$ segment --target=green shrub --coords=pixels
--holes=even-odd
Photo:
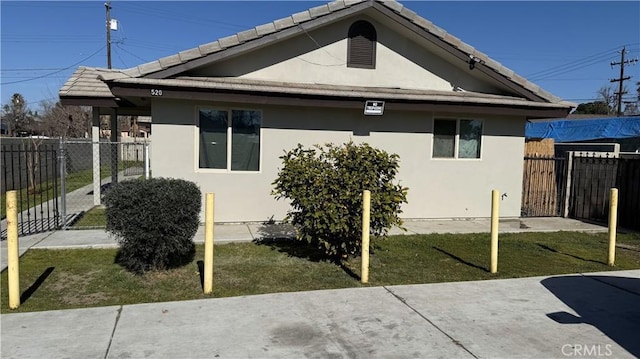
[[[370,225],[371,233],[376,236],[386,236],[391,226],[403,224],[399,217],[401,204],[406,202],[407,189],[393,183],[399,166],[399,156],[372,147],[367,144],[357,145],[350,142],[340,146],[328,144],[307,149],[300,145],[279,158],[283,159],[283,166],[273,184],[275,187],[272,193],[277,199],[290,199],[292,208],[285,219],[297,227],[299,239],[316,246],[337,261],[360,252],[361,248],[362,206],[362,192],[366,189],[371,190],[371,210]]]
[[[105,194],[104,200],[107,231],[115,235],[121,246],[116,261],[135,274],[151,270],[161,270],[179,267],[192,261],[195,254],[194,236],[199,226],[199,215],[201,203],[201,192],[195,184],[184,180],[163,178],[156,178],[148,180],[137,180],[118,183]]]

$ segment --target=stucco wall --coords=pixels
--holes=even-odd
[[[233,77],[288,82],[397,88],[451,91],[454,86],[458,86],[468,91],[491,93],[502,93],[495,88],[474,78],[472,73],[463,62],[456,67],[437,56],[426,47],[426,43],[419,44],[368,17],[360,17],[341,21],[326,27],[309,32],[253,52],[248,55],[240,56],[193,71],[189,74],[195,76]],[[372,23],[377,30],[376,69],[347,68],[346,64],[347,56],[347,35],[350,24],[361,18]]]
[[[154,140],[151,147],[153,177],[178,177],[197,182],[203,192],[216,192],[216,221],[223,222],[245,221],[263,221],[270,218],[281,219],[289,207],[284,201],[276,201],[270,194],[281,161],[278,157],[286,150],[294,147],[299,143],[306,145],[329,142],[342,143],[347,141],[364,142],[400,155],[401,164],[399,179],[404,186],[409,187],[408,203],[403,208],[403,218],[490,217],[490,192],[494,187],[507,195],[501,203],[501,216],[520,216],[520,199],[522,180],[524,118],[485,117],[481,159],[458,160],[431,159],[433,116],[438,114],[419,112],[385,112],[384,116],[365,117],[360,110],[328,109],[312,109],[297,107],[256,106],[244,107],[263,111],[261,171],[256,173],[232,172],[198,169],[197,127],[196,106],[212,106],[212,104],[181,101],[155,101],[152,105]],[[224,103],[214,106],[224,108]]]

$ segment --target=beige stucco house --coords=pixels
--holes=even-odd
[[[502,192],[501,216],[518,218],[520,211],[525,120],[532,118],[564,118],[575,104],[565,102],[536,86],[397,2],[393,1],[337,1],[317,7],[131,69],[119,70],[80,67],[60,90],[61,103],[94,106],[94,121],[102,114],[152,115],[153,141],[151,147],[153,177],[177,177],[197,182],[203,192],[216,192],[216,220],[221,222],[256,221],[282,218],[290,206],[273,198],[270,193],[281,162],[278,157],[298,144],[365,142],[401,156],[400,182],[409,189],[408,204],[403,206],[404,218],[461,218],[490,216],[490,191],[497,188]]]

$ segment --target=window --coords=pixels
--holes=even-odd
[[[374,69],[375,67],[377,34],[375,29],[372,24],[364,20],[360,20],[352,24],[348,32],[348,50],[347,67]]]
[[[460,119],[461,120],[449,119],[434,119],[433,144],[433,158],[480,158],[480,154],[482,133],[482,121],[478,120]]]
[[[254,110],[225,110],[202,108],[199,111],[199,168],[220,169],[235,171],[259,171],[260,165],[260,144],[261,112]]]

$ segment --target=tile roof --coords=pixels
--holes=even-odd
[[[109,76],[113,73],[119,72],[119,70],[111,70],[100,68],[84,67],[79,67],[65,83],[59,91],[59,95],[62,97],[95,97],[114,98],[107,84],[101,80],[101,76]]]
[[[60,91],[60,96],[89,96],[106,97],[110,95],[108,88],[101,80],[112,80],[122,78],[136,78],[145,77],[196,60],[202,59],[209,55],[220,53],[224,55],[224,51],[286,29],[294,28],[299,25],[330,14],[337,14],[341,11],[358,5],[366,8],[373,7],[379,4],[430,34],[441,40],[448,45],[460,51],[466,56],[474,57],[482,64],[505,79],[530,92],[547,102],[562,104],[566,107],[575,107],[575,104],[564,101],[518,75],[508,68],[438,27],[428,20],[418,15],[395,0],[338,0],[330,3],[315,7],[272,22],[255,27],[188,50],[128,69],[120,70],[113,70],[80,67],[65,84]]]

